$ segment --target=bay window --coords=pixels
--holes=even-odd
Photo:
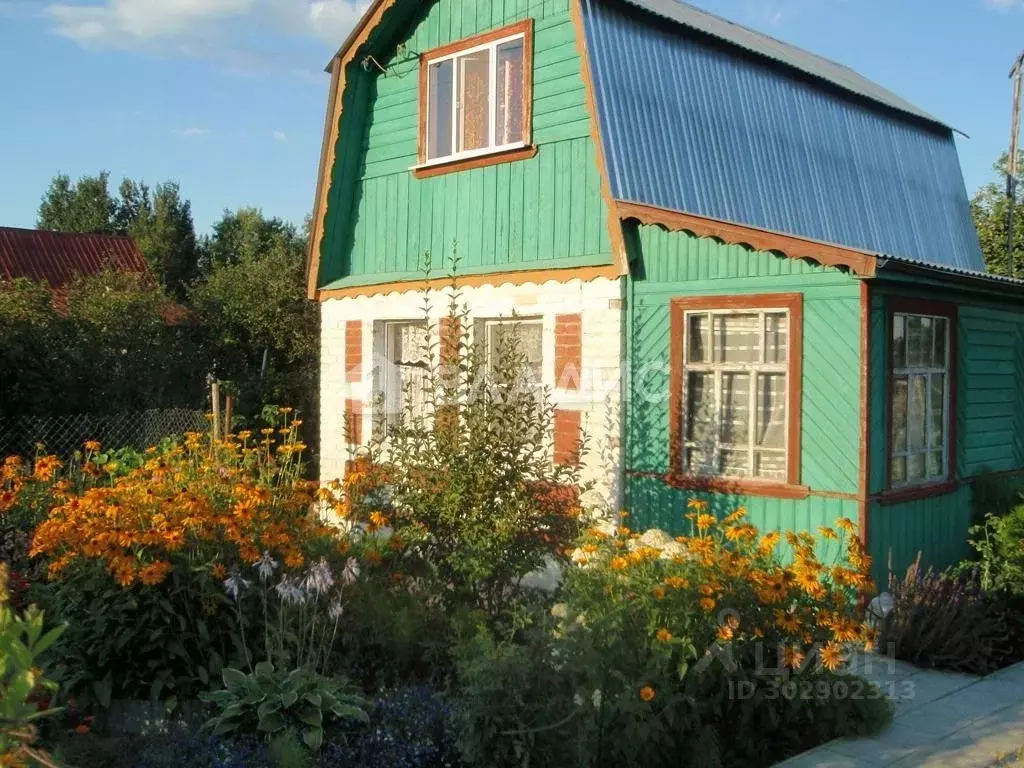
[[[677,299],[672,302],[671,448],[674,473],[685,477],[788,484],[798,484],[802,322],[802,306],[799,293],[741,297]]]
[[[437,49],[422,55],[420,86],[420,165],[436,165],[524,148],[529,144],[531,93],[532,43],[532,21],[523,22]]]

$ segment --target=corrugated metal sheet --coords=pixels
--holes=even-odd
[[[94,274],[109,265],[120,271],[148,273],[147,263],[131,237],[96,234],[82,234],[0,227],[0,278],[11,279],[23,277],[46,282],[52,287],[59,287],[79,276]]]
[[[883,108],[769,60],[756,57],[683,24],[631,8],[619,0],[581,0],[602,135],[614,197],[944,266],[981,271],[985,270],[951,131]]]
[[[891,108],[946,127],[941,121],[895,94],[843,65],[676,0],[626,0],[631,4],[665,18],[798,70],[813,77],[821,79],[850,92]]]

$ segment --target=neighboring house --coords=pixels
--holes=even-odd
[[[842,515],[859,521],[881,575],[890,556],[899,570],[922,549],[928,561],[944,565],[966,554],[972,478],[986,469],[1014,474],[1024,467],[1024,282],[986,275],[950,127],[844,67],[673,0],[436,0],[376,0],[331,63],[332,82],[315,212],[308,288],[322,306],[322,474],[326,478],[342,473],[350,439],[360,441],[384,414],[371,413],[375,396],[397,409],[403,385],[416,387],[408,365],[422,335],[423,252],[432,253],[434,287],[445,285],[440,261],[458,244],[460,284],[478,335],[514,312],[522,319],[530,355],[555,401],[555,460],[568,460],[582,425],[595,448],[584,464],[611,504],[621,497],[637,525],[684,529],[685,500],[699,495],[721,512],[743,505],[762,528],[814,529]],[[447,302],[438,295],[433,312],[444,315]]]
[[[102,234],[82,234],[0,227],[0,280],[11,280],[21,277],[47,283],[53,292],[53,304],[60,312],[66,309],[66,286],[79,277],[94,275],[109,267],[121,272],[132,272],[150,276],[147,263],[131,237]]]

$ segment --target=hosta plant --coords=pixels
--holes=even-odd
[[[265,734],[269,739],[290,730],[299,732],[304,744],[312,750],[319,750],[323,743],[324,727],[330,720],[368,722],[364,699],[343,679],[325,677],[308,669],[278,670],[271,662],[260,662],[250,674],[230,667],[223,671],[224,690],[202,695],[202,699],[215,705],[220,712],[205,725],[217,735],[255,730]]]

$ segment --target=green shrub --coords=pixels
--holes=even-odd
[[[921,572],[919,555],[902,579],[891,577],[889,590],[893,598],[893,610],[882,622],[878,642],[881,649],[897,658],[917,665],[974,674],[984,674],[1006,665],[1015,657],[1015,643],[1004,605],[996,594],[985,592],[977,567],[962,568],[957,571],[937,572],[933,569]]]
[[[874,732],[890,720],[889,705],[878,689],[842,672],[850,645],[868,639],[857,601],[870,587],[866,574],[871,564],[847,520],[821,532],[845,561],[829,566],[817,559],[814,538],[806,534],[788,535],[794,558],[787,563],[777,552],[778,534],[759,535],[740,510],[720,524],[696,501],[695,535],[674,540],[655,530],[638,536],[620,527],[613,535],[593,530],[572,557],[579,567],[569,569],[553,617],[536,616],[500,643],[487,634],[467,646],[459,663],[461,746],[468,763],[483,766],[593,766],[764,765],[834,737]]]
[[[1000,591],[1017,598],[1024,598],[1024,504],[1018,504],[1003,516],[987,515],[982,524],[971,528],[973,538],[969,541],[979,555],[978,569],[982,588],[988,591]]]
[[[972,499],[972,521],[976,524],[982,524],[989,515],[1001,517],[1010,513],[1015,507],[1020,505],[1021,499],[1020,484],[1018,478],[993,473],[986,471],[971,479]]]

